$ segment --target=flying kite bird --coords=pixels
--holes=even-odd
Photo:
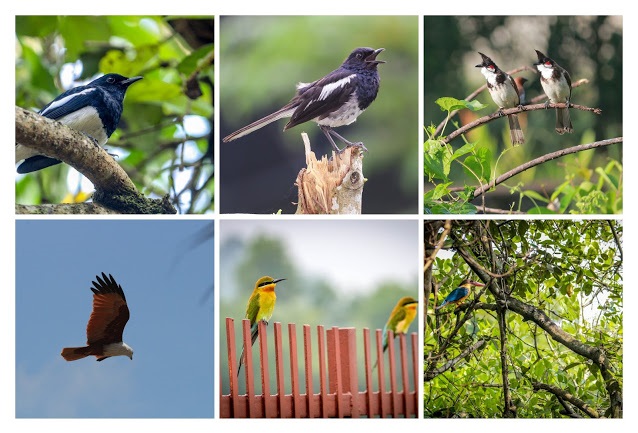
[[[123,331],[130,315],[123,290],[109,273],[108,277],[102,272],[102,278],[96,276],[97,282],[93,281],[94,287],[89,288],[93,291],[93,309],[87,325],[87,346],[74,348],[64,348],[60,355],[67,361],[72,361],[84,358],[91,355],[96,357],[98,362],[112,356],[128,356],[132,361],[133,349],[122,341]]]
[[[285,280],[284,278],[278,279],[274,279],[268,276],[262,276],[256,283],[253,291],[248,301],[245,317],[250,321],[251,329],[251,346],[253,345],[258,335],[258,325],[260,321],[268,323],[272,316],[276,301],[275,287],[278,282]],[[237,376],[239,377],[242,365],[246,362],[245,357],[245,347],[243,347],[238,367]]]
[[[393,309],[383,330],[383,353],[387,350],[389,344],[388,337],[388,331],[392,330],[395,337],[399,334],[406,334],[410,325],[416,316],[417,312],[418,301],[411,297],[402,297],[397,303]],[[374,364],[373,369],[376,367],[377,363]]]
[[[476,282],[469,280],[464,280],[457,288],[450,292],[441,304],[435,308],[437,310],[449,304],[460,305],[469,295],[473,286],[481,287],[485,284]]]

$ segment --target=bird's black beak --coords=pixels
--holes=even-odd
[[[386,63],[385,61],[381,60],[377,60],[376,58],[381,52],[385,50],[384,48],[381,48],[374,50],[370,55],[366,57],[365,62],[375,64]]]
[[[285,278],[281,278],[279,279],[273,280],[271,284],[275,284],[281,281],[287,280]]]
[[[122,85],[129,86],[135,82],[140,80],[144,78],[141,76],[138,76],[129,78],[128,79],[121,82]]]

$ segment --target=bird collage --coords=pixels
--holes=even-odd
[[[15,53],[15,171],[9,220],[14,236],[5,239],[15,290],[4,291],[15,314],[7,316],[4,339],[15,349],[3,368],[14,405],[6,405],[1,423],[16,432],[45,421],[101,430],[125,427],[132,418],[157,431],[251,428],[250,417],[286,430],[291,418],[332,418],[330,428],[349,429],[341,418],[380,418],[416,429],[473,419],[467,427],[487,432],[506,428],[498,419],[517,419],[517,427],[532,430],[531,421],[587,418],[617,418],[624,422],[623,328],[632,322],[624,315],[623,106],[623,15],[426,15],[415,3],[397,1],[403,13],[327,15],[278,13],[280,5],[222,12],[147,15],[101,12],[97,15],[41,11],[17,5],[10,36]],[[364,424],[373,432],[389,426]]]

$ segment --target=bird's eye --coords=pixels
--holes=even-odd
[[[107,83],[113,83],[115,82],[115,78],[111,77],[110,77],[108,78],[107,79]]]
[[[356,57],[359,59],[363,58],[362,57],[362,54],[361,53],[357,53]]]

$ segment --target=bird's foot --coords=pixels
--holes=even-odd
[[[523,104],[520,104],[516,107],[522,111],[525,111],[526,110]]]
[[[503,109],[504,108],[499,108],[499,110],[497,110],[498,116],[500,117],[504,116]]]
[[[547,100],[544,105],[545,105],[545,109],[548,109],[550,104],[550,102],[551,101]]]

